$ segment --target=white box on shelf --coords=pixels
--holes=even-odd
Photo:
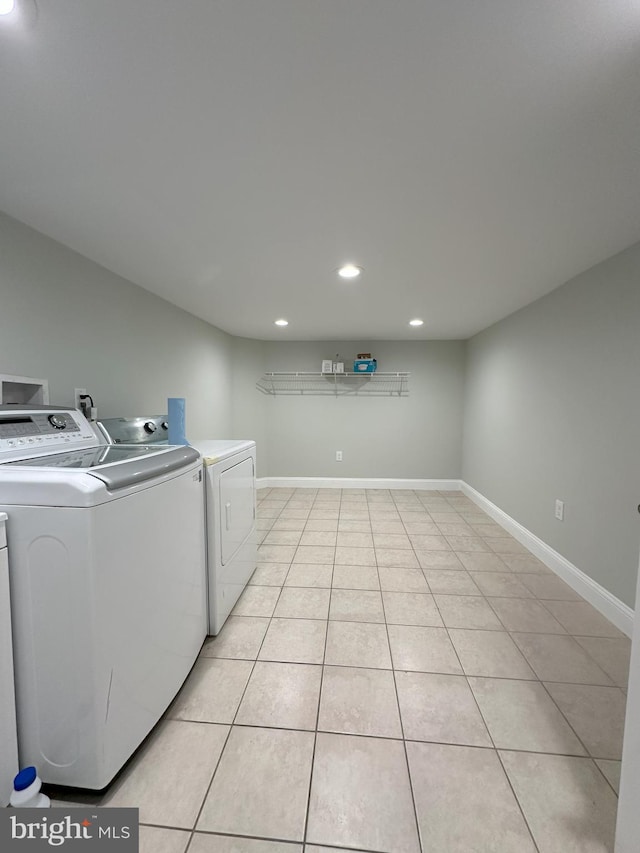
[[[333,372],[336,373],[344,373],[344,363],[342,362],[335,362],[333,366]]]
[[[321,372],[324,373],[332,373],[333,371],[333,364],[331,360],[322,360],[322,368]]]

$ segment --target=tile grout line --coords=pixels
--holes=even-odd
[[[450,636],[448,628],[445,623],[445,626],[449,639],[458,659],[466,681],[468,690],[470,691],[493,747],[494,752],[500,764],[502,771],[513,796],[528,832],[535,850],[539,853],[539,849],[533,833],[525,814],[523,807],[517,796],[500,755],[486,720],[483,714],[465,671],[454,644]]]
[[[201,803],[191,832],[191,836],[187,846],[186,853],[191,845],[193,836],[210,792],[217,772],[228,744],[240,706],[244,698],[250,681],[258,661],[259,654],[266,637],[273,618],[272,613],[268,623],[260,645],[257,650],[255,659],[239,701],[237,706],[220,754],[215,764],[212,775]],[[282,587],[274,605],[274,611],[281,594],[284,587]]]
[[[511,632],[505,629],[449,626],[455,630],[474,631],[482,633],[497,633],[506,635],[513,640],[513,633],[534,637],[570,638],[575,639],[572,635],[564,634],[549,634],[544,632],[524,631]],[[605,679],[599,682],[587,681],[570,681],[566,679],[548,678],[543,679],[550,683],[615,688],[624,693],[624,689],[617,685],[613,680],[592,657],[592,662],[602,673]],[[365,620],[347,619],[327,619],[316,617],[282,616],[276,617],[245,615],[238,615],[234,617],[240,619],[267,618],[270,622],[274,618],[279,618],[289,620],[337,622],[345,622],[355,624],[365,624],[378,625],[383,623]],[[520,653],[529,664],[535,676],[533,679],[517,678],[510,676],[479,675],[475,677],[504,678],[511,680],[538,681],[542,680],[517,644],[516,645]],[[237,660],[253,660],[253,658],[229,657],[222,655],[206,655],[201,652],[200,657],[207,658]],[[400,627],[433,627],[440,628],[447,627],[446,625],[428,626],[412,623],[393,622],[388,624],[396,625]],[[365,591],[378,592],[378,590],[366,590],[356,589],[347,591],[360,592]],[[315,587],[302,587],[299,589],[328,589]],[[275,589],[279,587],[270,585],[265,588]],[[438,607],[434,596],[434,605]],[[280,659],[271,659],[276,663]],[[584,650],[585,654],[589,657],[588,652]],[[382,593],[390,591],[382,590]],[[413,594],[411,593],[398,593],[402,594]],[[420,595],[418,592],[412,595]]]
[[[434,602],[444,626],[450,644],[453,649],[457,659],[468,689],[473,699],[490,741],[492,745],[492,749],[498,760],[512,792],[517,805],[535,849],[539,853],[539,850],[521,804],[516,795],[510,780],[502,762],[493,737],[478,703],[469,681],[455,645],[452,640],[449,631],[434,595]]]
[[[317,731],[320,709],[324,670],[324,662],[326,655],[326,650],[328,635],[329,619],[330,597],[329,600],[329,607],[327,613],[327,619],[321,621],[326,621],[325,638],[324,643],[322,664],[321,665],[321,675],[320,688],[318,696],[318,705],[316,715],[316,722],[314,734],[314,739],[311,762],[311,768],[309,778],[309,785],[307,799],[307,804],[305,812],[302,839],[300,843],[304,849],[306,845],[306,839],[308,823],[313,777],[313,770],[315,762],[315,755],[318,730]],[[294,564],[292,560],[284,580],[278,600],[285,587],[286,580]],[[308,516],[302,529],[300,538],[302,538],[309,520]],[[272,621],[273,617],[273,613],[263,639],[263,643]],[[332,582],[333,580],[333,572],[335,564],[335,546],[334,548],[334,563],[332,567]],[[339,524],[339,508],[337,523]],[[277,600],[274,609],[274,613],[277,606]]]
[[[384,601],[384,597],[382,595],[382,605],[385,618],[385,628],[392,669],[392,675],[402,739],[403,749],[414,815],[416,833],[420,850],[425,853],[424,848],[414,788],[405,735],[403,717],[400,702],[396,676],[396,672],[391,645]],[[379,583],[382,586],[376,554],[376,564],[378,572]]]
[[[247,584],[247,586],[274,589],[284,587],[288,589],[321,589],[330,590],[334,589],[355,592],[385,592],[395,594],[409,594],[417,596],[437,596],[449,598],[482,598],[490,605],[492,599],[498,598],[508,601],[536,601],[535,599],[507,597],[486,596],[482,594],[417,592],[410,590],[394,590],[366,587],[332,587],[316,585],[283,584],[273,583],[271,584]],[[448,626],[462,630],[483,631],[496,631],[510,634],[514,633],[532,635],[543,635],[547,636],[592,639],[613,640],[620,639],[616,637],[581,633],[572,634],[566,631],[558,632],[547,630],[541,631],[506,628],[497,613],[495,614],[502,627],[483,628],[471,626]],[[331,565],[327,563],[291,563],[288,568],[304,566],[313,567],[327,567]],[[384,568],[421,573],[428,570],[403,567],[380,566]],[[368,564],[339,564],[351,569],[366,568],[377,568]],[[263,615],[231,613],[237,618],[270,618]],[[319,617],[286,616],[280,618],[314,619]],[[595,658],[586,649],[582,650],[602,669]],[[283,565],[275,562],[262,565]],[[615,682],[613,686],[625,689]],[[366,620],[345,620],[349,621],[368,621]],[[402,625],[406,623],[389,623]],[[425,578],[428,587],[430,582]]]
[[[399,671],[403,671],[430,674],[453,675],[488,679],[500,681],[520,681],[532,684],[542,681],[539,677],[529,678],[468,673],[464,671],[460,673],[449,673],[438,670],[430,670],[399,668]],[[547,678],[546,683],[572,686],[599,687],[622,690],[614,685],[590,684],[591,683],[552,680]],[[354,664],[346,664],[332,663],[328,666],[340,668],[349,668],[382,671],[390,671],[395,667],[374,667],[370,665],[365,666]],[[277,663],[287,663],[293,666],[321,666],[321,664],[298,661],[283,660],[279,658],[264,658],[256,662]],[[220,660],[253,662],[254,658],[249,658],[218,656],[202,656],[206,660]],[[401,625],[389,623],[392,627],[424,628],[439,630],[446,630],[441,626]],[[381,625],[385,623],[353,622],[348,624],[358,624]],[[327,620],[316,619],[307,621],[326,622]],[[194,722],[210,723],[214,721],[207,721],[195,720]],[[264,617],[236,617],[240,618],[266,618]],[[330,620],[336,622],[344,622],[348,620]],[[215,723],[219,725],[229,725],[229,723]],[[174,717],[166,717],[175,720],[181,719]]]
[[[329,628],[329,615],[331,603],[331,596],[330,594],[329,605],[329,610],[327,614],[327,622],[326,626],[321,669],[320,687],[318,695],[318,702],[316,716],[309,782],[306,811],[305,813],[302,837],[302,844],[303,850],[306,849],[311,802],[311,798],[315,763],[320,711],[324,681],[324,674]],[[335,558],[332,570],[332,584],[335,565]],[[342,500],[342,491],[340,491],[340,496]]]
[[[600,760],[613,760],[617,761],[622,759],[604,759],[592,755],[587,745],[582,739],[568,718],[557,703],[544,682],[540,679],[540,683],[554,705],[558,710],[569,727],[576,737],[581,746],[585,749],[586,755],[582,756],[571,756],[573,757],[590,759],[591,762],[613,790],[617,799],[618,797],[617,793],[604,773],[597,763],[596,758]],[[596,685],[580,685],[583,686],[598,686]]]
[[[567,752],[553,752],[511,747],[497,747],[493,745],[484,745],[464,743],[454,743],[449,741],[434,739],[424,740],[417,737],[393,737],[389,735],[381,735],[353,732],[337,731],[319,728],[318,733],[357,738],[380,740],[387,741],[391,743],[400,743],[403,739],[406,743],[427,744],[482,750],[489,752],[494,752],[498,750],[525,755],[532,755],[585,760],[594,762],[598,760],[617,761],[616,759],[605,758],[601,756],[579,755]],[[287,726],[238,723],[235,727],[246,729],[266,729],[274,731],[293,731],[305,734],[313,733],[314,730]],[[185,720],[181,722],[189,722],[204,726],[211,726],[230,725],[208,721],[207,722]],[[391,670],[372,669],[373,672],[391,672]],[[179,828],[189,832],[188,828],[167,826],[167,828]],[[454,675],[450,677],[458,678],[462,677]],[[208,830],[213,833],[219,830]]]

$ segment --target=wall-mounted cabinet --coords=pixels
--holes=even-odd
[[[263,374],[256,385],[259,391],[268,395],[363,396],[392,396],[405,397],[409,395],[408,381],[410,374],[406,372],[341,373],[283,372],[270,372]]]
[[[48,381],[44,379],[36,379],[28,377],[0,374],[0,404],[12,404],[45,405],[49,404],[49,394]]]

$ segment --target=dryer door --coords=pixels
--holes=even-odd
[[[219,497],[221,561],[224,566],[232,560],[234,555],[250,534],[254,526],[255,510],[255,482],[253,458],[247,458],[220,473],[219,481]]]

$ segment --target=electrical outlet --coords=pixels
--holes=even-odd
[[[563,521],[564,517],[564,502],[560,500],[555,500],[555,518],[558,520]]]
[[[74,388],[74,407],[79,410],[82,411],[80,396],[87,394],[87,390],[80,388]]]
[[[343,455],[342,451],[338,450],[337,452],[336,450],[336,461],[340,462],[343,461]]]

